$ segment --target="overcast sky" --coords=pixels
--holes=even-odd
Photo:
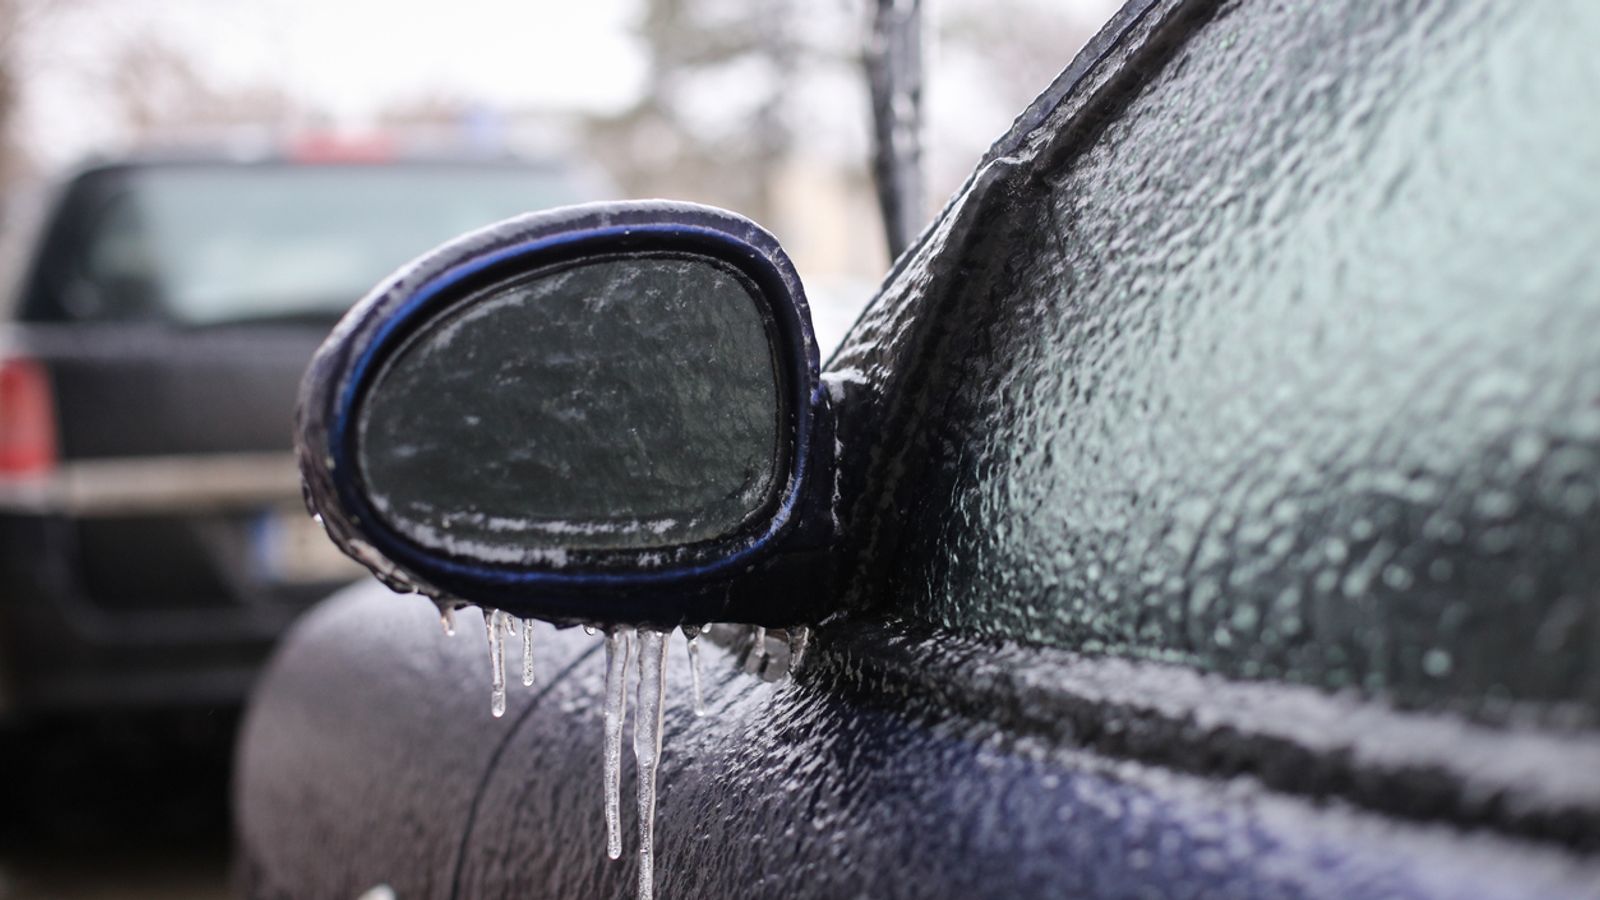
[[[637,89],[643,63],[628,29],[636,4],[631,0],[583,0],[579,2],[480,0],[425,2],[401,0],[86,0],[51,20],[30,43],[31,81],[25,111],[27,126],[50,157],[73,156],[106,139],[111,126],[95,99],[107,47],[149,34],[191,53],[203,72],[223,84],[270,83],[286,87],[293,97],[346,121],[358,121],[383,104],[423,96],[463,96],[495,105],[605,109],[624,105]]]

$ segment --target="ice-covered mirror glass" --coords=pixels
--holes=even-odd
[[[646,549],[690,544],[727,536],[774,501],[783,467],[781,384],[769,315],[746,278],[721,262],[688,253],[583,259],[484,287],[428,320],[384,361],[356,411],[358,472],[378,517],[414,542],[477,560],[559,563],[567,550]]]

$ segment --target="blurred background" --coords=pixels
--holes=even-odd
[[[725,206],[762,222],[780,237],[820,302],[825,347],[870,294],[887,265],[868,173],[870,116],[861,62],[871,0],[596,0],[578,5],[471,0],[399,6],[378,0],[0,0],[0,192],[8,201],[75,163],[155,150],[203,150],[243,160],[282,149],[286,141],[404,141],[568,161],[604,175],[620,195],[675,197]],[[943,0],[929,6],[925,148],[930,214],[957,188],[988,145],[1059,71],[1118,4],[1110,0]]]
[[[303,515],[288,449],[293,390],[309,354],[340,313],[386,272],[452,235],[525,210],[591,199],[668,196],[728,207],[763,223],[781,239],[805,281],[825,357],[870,297],[889,264],[870,169],[872,122],[863,64],[874,0],[590,0],[581,4],[343,0],[0,0],[0,450],[0,897],[226,897],[229,742],[254,671],[293,616],[354,575]],[[1119,5],[1111,0],[945,0],[925,6],[925,222],[943,204],[988,147]]]

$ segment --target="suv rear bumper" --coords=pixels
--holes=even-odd
[[[175,596],[165,591],[114,597],[97,595],[91,570],[106,563],[84,559],[83,529],[92,522],[50,514],[0,514],[0,685],[0,713],[92,712],[120,708],[174,708],[236,705],[242,701],[277,637],[301,611],[345,582],[348,578],[279,585],[256,584],[257,589],[243,594],[214,588]],[[193,561],[174,555],[171,566],[193,565]]]

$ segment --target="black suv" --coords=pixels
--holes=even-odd
[[[302,511],[288,430],[296,384],[312,352],[338,318],[375,278],[446,237],[528,208],[583,199],[584,179],[566,166],[482,159],[341,158],[324,142],[307,142],[307,149],[252,162],[169,157],[95,166],[68,180],[26,252],[27,264],[0,326],[0,682],[11,685],[10,706],[18,713],[239,703],[273,639],[302,608],[360,571],[331,549]]]

